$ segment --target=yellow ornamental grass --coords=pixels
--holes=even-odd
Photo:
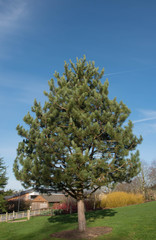
[[[100,200],[101,198],[101,207],[104,208],[108,208],[119,207],[131,205],[135,204],[139,204],[144,202],[144,198],[142,194],[137,194],[122,192],[112,192],[114,193],[105,194],[101,195]]]

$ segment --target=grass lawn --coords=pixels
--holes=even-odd
[[[92,212],[86,214],[88,227],[99,226],[105,226],[112,227],[113,231],[109,234],[98,237],[96,240],[156,240],[156,201],[142,204],[119,208],[103,210]],[[77,227],[77,217],[76,213],[71,215],[64,215],[56,216],[51,218],[47,216],[35,217],[31,217],[31,220],[26,222],[12,223],[0,223],[0,240],[51,240],[59,240],[56,238],[50,238],[50,234],[59,231],[72,229]]]

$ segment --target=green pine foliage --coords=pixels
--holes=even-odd
[[[5,168],[4,162],[2,158],[0,158],[0,212],[1,212],[5,211],[6,201],[5,203],[4,196],[4,189],[7,183],[6,170],[6,166]]]
[[[54,76],[58,82],[55,86],[53,78],[49,82],[50,91],[44,93],[48,99],[42,108],[40,103],[35,100],[32,109],[32,114],[28,113],[23,119],[27,127],[17,126],[18,134],[24,139],[18,144],[17,155],[14,164],[14,171],[16,178],[22,182],[25,187],[31,186],[36,187],[44,186],[64,190],[73,197],[79,200],[85,197],[84,191],[89,190],[94,191],[101,186],[116,182],[129,181],[140,172],[139,152],[136,149],[137,145],[141,143],[142,137],[137,138],[133,133],[133,125],[130,120],[126,125],[124,124],[130,114],[130,110],[122,101],[118,103],[116,99],[109,99],[108,94],[108,79],[103,84],[101,81],[105,70],[99,72],[99,68],[96,68],[94,62],[87,62],[85,57],[81,59],[77,59],[76,64],[70,61],[70,66],[65,62],[63,76],[55,72]]]

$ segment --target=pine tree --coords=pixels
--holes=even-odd
[[[102,186],[112,183],[125,181],[129,181],[138,174],[140,168],[139,153],[136,149],[137,145],[141,143],[142,137],[137,138],[132,131],[133,125],[130,120],[127,125],[123,125],[131,112],[123,102],[118,103],[116,98],[110,100],[108,96],[108,79],[104,83],[100,82],[105,70],[100,71],[95,66],[94,62],[87,62],[85,57],[76,61],[76,65],[70,60],[70,66],[65,62],[63,76],[56,72],[54,76],[57,80],[57,87],[54,83],[54,78],[49,81],[50,92],[44,92],[48,99],[42,107],[40,102],[35,101],[32,110],[32,114],[28,113],[23,120],[28,127],[17,126],[18,134],[24,139],[18,144],[17,155],[14,164],[14,171],[16,178],[22,182],[25,187],[33,186],[37,188],[43,186],[53,187],[56,189],[63,190],[77,200],[78,208],[78,215],[79,231],[85,231],[85,220],[84,204],[85,192],[87,189],[92,193]]]
[[[6,203],[4,199],[4,189],[7,183],[6,171],[6,167],[5,166],[2,158],[0,158],[0,212],[6,211],[5,210],[5,203]]]

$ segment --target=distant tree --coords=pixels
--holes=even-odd
[[[151,164],[151,166],[149,168],[149,179],[150,185],[151,187],[155,186],[156,188],[156,160],[154,160]]]
[[[156,189],[156,161],[153,161],[150,165],[146,162],[142,162],[141,165],[141,171],[138,177],[139,177],[141,186],[141,190],[144,195],[146,200],[152,200],[156,199],[156,198],[155,194],[153,190]]]
[[[154,199],[153,195],[155,195],[153,191],[155,188],[156,190],[156,161],[153,161],[149,166],[146,161],[142,161],[141,164],[141,170],[139,174],[135,177],[134,177],[130,183],[125,183],[125,182],[117,184],[114,190],[115,191],[121,191],[128,192],[139,193],[143,194],[146,200],[149,200]]]
[[[6,166],[5,168],[4,162],[2,158],[0,158],[0,191],[4,190],[5,187],[7,183],[6,170]]]
[[[16,200],[11,200],[7,201],[6,207],[8,212],[19,211],[24,211],[30,209],[31,201],[29,200],[25,201],[24,199],[20,199],[20,202],[19,199],[14,199]]]
[[[4,162],[2,158],[0,158],[0,212],[6,211],[5,210],[5,205],[6,203],[4,199],[4,189],[7,183],[6,170],[6,166],[5,168]]]
[[[130,183],[125,182],[117,184],[113,190],[114,191],[124,192],[131,193],[142,193],[142,184],[140,180],[140,176],[135,177]]]
[[[141,164],[141,170],[139,175],[138,176],[138,177],[140,181],[140,186],[141,192],[144,196],[147,201],[149,198],[148,190],[151,186],[150,173],[150,168],[148,164],[146,163],[148,162],[142,161]]]
[[[128,181],[137,174],[140,170],[139,151],[134,152],[137,146],[142,141],[141,137],[137,138],[132,131],[133,125],[131,121],[124,125],[126,119],[129,117],[130,111],[122,101],[119,104],[116,99],[110,100],[108,96],[108,79],[102,84],[101,79],[104,73],[103,69],[99,74],[99,69],[95,67],[94,62],[87,62],[85,57],[77,61],[75,65],[72,61],[70,66],[65,62],[64,68],[65,70],[62,77],[57,73],[54,74],[57,80],[57,86],[55,86],[53,78],[49,82],[50,92],[45,94],[48,98],[43,107],[35,100],[32,109],[33,115],[31,116],[29,112],[23,119],[28,128],[18,125],[17,128],[18,133],[24,140],[18,144],[17,155],[14,164],[14,171],[16,178],[22,182],[25,187],[33,186],[37,188],[43,186],[48,186],[60,190],[64,190],[71,196],[77,200],[79,231],[85,231],[86,225],[84,205],[84,200],[86,196],[85,191],[88,190],[92,193],[102,186],[110,183],[117,182]]]
[[[10,196],[16,194],[18,192],[15,190],[9,189],[5,191],[4,194],[6,196]]]

